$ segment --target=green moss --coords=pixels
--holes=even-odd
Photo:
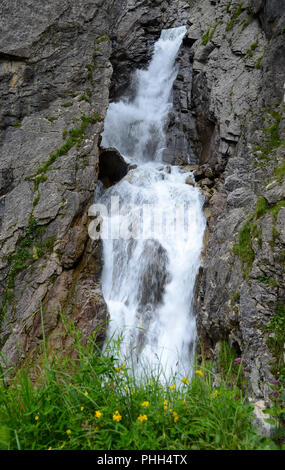
[[[21,127],[22,126],[22,122],[20,121],[16,122],[11,125],[14,127]]]
[[[71,102],[67,102],[65,103],[60,105],[65,108],[73,106],[73,103]]]
[[[268,203],[266,199],[262,197],[259,197],[257,201],[257,205],[255,213],[257,219],[258,218],[263,217],[266,213],[268,209]]]
[[[82,94],[79,99],[80,101],[84,101],[83,100],[89,103],[90,103],[90,99],[86,94]]]
[[[53,116],[45,115],[44,118],[48,120],[48,121],[52,123],[53,122],[59,118],[57,116]]]
[[[274,169],[274,176],[275,174],[280,181],[281,181],[285,175],[285,162],[284,160],[281,166]]]
[[[259,69],[260,68],[263,57],[262,55],[261,57],[259,57],[255,65],[255,68]]]
[[[285,200],[281,200],[268,210],[273,214],[274,220],[275,222],[277,219],[278,214],[281,208],[285,207]]]
[[[40,199],[40,193],[38,192],[33,201],[33,207],[37,207],[36,206],[38,203]]]
[[[105,34],[101,36],[102,37],[97,38],[95,42],[98,44],[99,44],[110,39],[110,38],[108,34]]]
[[[269,285],[273,287],[278,287],[279,285],[273,278],[269,277],[265,274],[258,278],[258,282],[265,283],[263,284]]]

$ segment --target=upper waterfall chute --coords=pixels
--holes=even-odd
[[[155,43],[153,56],[146,70],[137,70],[135,79],[136,83],[136,97],[132,100],[125,98],[118,102],[110,104],[105,121],[105,129],[103,134],[102,147],[116,147],[126,159],[134,162],[155,161],[161,161],[163,150],[165,146],[165,126],[169,112],[172,106],[171,93],[174,81],[177,75],[178,70],[175,64],[176,57],[187,30],[185,26],[162,31],[160,39]]]

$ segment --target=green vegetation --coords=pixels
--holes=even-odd
[[[67,102],[65,103],[60,105],[65,108],[73,106],[73,103],[71,102]]]
[[[228,13],[230,8],[232,4],[232,0],[230,0],[227,5],[226,8],[226,12]]]
[[[259,197],[257,201],[256,211],[255,214],[257,219],[264,216],[266,213],[268,209],[268,203],[266,199],[262,197]]]
[[[271,320],[266,326],[267,331],[269,334],[268,340],[268,345],[272,352],[275,359],[272,365],[272,371],[275,376],[280,376],[281,379],[285,377],[285,366],[284,355],[285,333],[285,303],[278,303],[275,313]]]
[[[97,38],[95,42],[98,44],[99,44],[110,39],[109,35],[107,34],[103,35],[101,37]]]
[[[206,45],[212,38],[215,32],[218,25],[222,23],[222,21],[220,21],[211,29],[209,28],[203,36],[202,39],[202,45]]]
[[[48,352],[43,329],[43,359],[37,370],[37,379],[33,383],[29,376],[29,370],[21,368],[9,377],[10,386],[6,386],[3,374],[0,375],[0,427],[1,445],[2,449],[63,450],[78,450],[179,449],[229,449],[234,450],[279,449],[273,440],[260,436],[252,424],[253,408],[247,399],[244,384],[246,368],[243,361],[234,360],[228,348],[223,347],[220,357],[220,384],[216,388],[213,384],[216,375],[213,371],[213,364],[202,360],[195,370],[193,379],[185,377],[162,384],[157,376],[150,373],[139,382],[118,358],[118,344],[110,342],[101,354],[93,336],[83,345],[81,332],[74,324],[65,325],[66,332],[73,341],[64,356],[60,351],[52,354]],[[42,313],[42,326],[44,323],[44,314]]]
[[[242,22],[242,26],[241,30],[244,31],[244,30],[249,24],[250,23],[249,20],[245,19],[247,20],[245,20]]]
[[[278,287],[279,284],[273,278],[269,277],[268,276],[264,274],[259,279],[258,277],[258,281],[267,285],[274,287]]]
[[[36,206],[38,203],[40,199],[40,192],[38,192],[33,201],[33,207],[37,207]]]
[[[249,49],[247,50],[246,57],[253,57],[253,53],[258,46],[258,41],[257,41],[253,43],[252,43]]]
[[[231,301],[231,305],[240,300],[240,292],[238,292],[240,291],[236,292],[232,294],[231,295],[230,297]]]
[[[52,116],[46,115],[43,117],[51,122],[51,123],[58,119],[58,116]]]
[[[92,83],[93,79],[93,71],[97,69],[99,67],[95,64],[87,64],[86,67],[88,71],[87,77]]]
[[[261,57],[259,57],[255,65],[255,68],[259,69],[260,68],[263,57],[262,55]]]
[[[262,245],[262,241],[260,232],[255,221],[269,213],[273,214],[273,221],[275,224],[279,212],[282,207],[285,207],[285,200],[282,200],[272,206],[270,206],[265,198],[259,197],[257,201],[256,210],[245,223],[239,232],[238,243],[233,246],[233,253],[241,258],[243,266],[244,277],[247,277],[251,270],[255,258],[255,254],[252,245],[252,237],[258,240],[260,248]],[[273,244],[279,235],[279,234],[273,224]]]
[[[280,167],[275,168],[274,171],[274,175],[276,175],[279,180],[279,181],[283,181],[282,180],[285,175],[285,162],[284,160]]]
[[[280,122],[282,118],[282,114],[274,110],[266,110],[267,117],[270,121],[270,126],[263,129],[263,145],[257,145],[253,147],[253,151],[257,151],[261,153],[256,159],[261,160],[270,161],[270,155],[275,149],[280,147],[281,145],[285,145],[285,139],[281,139],[279,135]],[[259,166],[259,162],[255,162],[255,166]],[[280,172],[282,173],[282,168]]]
[[[12,294],[11,289],[15,288],[15,278],[20,272],[27,268],[37,259],[52,250],[56,238],[53,236],[45,240],[41,239],[46,230],[46,227],[38,224],[35,218],[32,215],[29,219],[28,225],[25,230],[24,234],[19,238],[16,250],[8,255],[8,261],[10,266],[10,270],[8,275],[8,279],[6,295],[6,299],[12,299]]]
[[[234,26],[236,24],[239,22],[238,18],[242,12],[243,8],[243,2],[241,2],[237,7],[233,13],[232,13],[230,21],[227,23],[226,27],[226,31],[230,31]],[[231,5],[229,5],[228,9],[227,7],[227,12],[228,12]]]
[[[16,122],[12,124],[14,128],[15,127],[21,127],[22,126],[22,122],[21,121],[17,121],[19,122]]]
[[[65,144],[58,149],[53,153],[51,153],[49,157],[43,164],[43,166],[38,169],[35,174],[29,176],[25,179],[33,180],[34,184],[35,192],[38,188],[40,183],[47,179],[46,173],[49,168],[56,160],[59,156],[66,155],[70,149],[76,145],[79,147],[86,133],[88,126],[102,120],[102,117],[97,113],[96,113],[88,117],[84,115],[81,116],[81,123],[80,127],[69,130],[69,137]]]
[[[252,246],[251,232],[252,226],[250,221],[248,220],[241,229],[239,233],[238,244],[233,246],[233,253],[239,256],[243,264],[244,275],[248,275],[251,270],[255,256]]]

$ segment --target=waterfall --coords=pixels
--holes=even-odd
[[[165,143],[165,126],[171,105],[171,91],[178,72],[175,60],[187,28],[183,26],[162,31],[160,39],[156,42],[152,59],[146,70],[138,70],[135,75],[136,95],[132,100],[124,99],[110,105],[106,116],[102,143],[103,147],[116,147],[128,162],[135,165],[118,184],[97,193],[95,202],[106,209],[101,215],[104,264],[102,276],[102,288],[110,316],[107,337],[123,334],[121,349],[122,360],[130,365],[137,376],[152,371],[164,380],[174,376],[190,376],[196,336],[195,320],[192,309],[194,285],[199,266],[205,226],[205,219],[202,211],[203,199],[197,187],[185,183],[192,175],[177,166],[165,165],[162,160]]]

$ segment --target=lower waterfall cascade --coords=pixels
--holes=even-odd
[[[198,188],[191,184],[185,184],[193,174],[175,165],[163,163],[163,152],[165,148],[165,128],[172,105],[172,87],[178,72],[176,58],[186,30],[186,26],[163,30],[155,45],[152,59],[147,69],[136,71],[133,80],[136,91],[134,99],[124,98],[109,105],[102,137],[102,147],[114,147],[119,151],[131,168],[125,177],[115,185],[105,189],[98,187],[95,193],[95,204],[108,208],[102,216],[102,233],[104,265],[102,275],[102,287],[110,318],[106,339],[122,335],[121,358],[134,372],[138,377],[151,371],[165,381],[173,377],[191,376],[196,337],[196,325],[192,307],[195,281],[199,268],[206,222],[203,212],[203,197]]]

